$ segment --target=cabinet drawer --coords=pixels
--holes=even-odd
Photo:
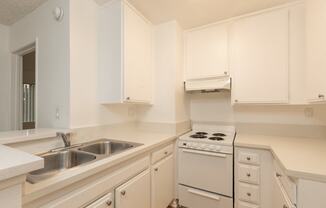
[[[255,184],[259,184],[260,182],[260,168],[256,166],[252,166],[248,165],[238,164],[238,180],[244,182]]]
[[[297,198],[296,194],[297,190],[297,187],[294,181],[286,175],[285,174],[283,170],[281,168],[276,160],[274,160],[275,173],[276,177],[278,177],[281,183],[289,197],[292,203],[296,204],[297,202]]]
[[[251,164],[255,165],[259,165],[260,163],[260,158],[259,154],[255,153],[239,151],[238,160],[241,163]]]
[[[259,208],[259,206],[252,204],[244,202],[241,202],[241,200],[238,204],[237,208]]]
[[[260,200],[260,191],[258,186],[254,185],[247,184],[243,183],[239,183],[239,187],[238,191],[239,197],[240,200],[252,203],[259,204]]]
[[[171,144],[157,151],[152,153],[152,164],[153,164],[159,161],[164,158],[173,153],[173,144]]]
[[[113,208],[114,206],[113,201],[114,203],[114,200],[113,193],[108,193],[110,194],[107,194],[101,198],[91,204],[86,207],[87,208]]]
[[[226,197],[209,192],[207,192],[200,190],[188,187],[181,185],[178,186],[179,199],[180,205],[191,208],[233,208],[233,202],[232,198]]]

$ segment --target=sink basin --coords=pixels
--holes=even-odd
[[[44,154],[38,155],[44,159],[44,168],[31,172],[27,176],[27,181],[31,183],[36,183],[43,180],[51,177],[57,174],[62,171],[73,168],[78,168],[78,166],[86,164],[109,157],[114,154],[117,154],[136,147],[143,144],[105,139],[101,139],[95,141],[76,145],[71,147],[63,148],[56,149]]]
[[[104,140],[103,141],[99,141],[93,144],[86,145],[78,149],[81,151],[87,152],[100,155],[110,155],[121,152],[134,147],[136,145],[129,143],[124,142],[120,142]]]
[[[42,154],[44,155],[40,155],[44,160],[44,168],[29,173],[28,177],[27,175],[27,180],[32,183],[35,183],[41,180],[43,180],[52,176],[63,170],[70,169],[77,166],[87,163],[96,159],[95,155],[85,153],[71,150],[62,150],[64,151]]]

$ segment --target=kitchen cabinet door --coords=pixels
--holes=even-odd
[[[174,162],[173,155],[170,155],[170,156],[164,159],[163,160],[152,167],[152,207],[159,208],[166,208],[174,198]]]
[[[189,80],[191,79],[206,78],[221,76],[225,76],[228,72],[228,24],[218,24],[217,25],[213,25],[203,28],[193,30],[186,33],[186,79]]]
[[[124,97],[125,101],[130,102],[140,102],[149,103],[151,102],[152,76],[152,52],[151,48],[152,42],[152,31],[150,23],[146,20],[131,7],[126,4],[124,8],[124,76],[125,82],[124,87]]]
[[[326,30],[325,26],[326,12],[326,0],[305,0],[306,10],[306,76],[307,100],[310,102],[325,102],[326,90],[326,83],[325,79],[326,75],[326,61],[325,57],[326,51]]]
[[[103,104],[122,103],[137,103],[150,104],[152,100],[152,78],[153,74],[152,59],[152,25],[133,7],[127,1],[120,0],[109,2],[101,7],[99,11],[99,21],[98,54],[99,58],[98,77],[98,101]]]
[[[288,68],[289,52],[289,14],[288,9],[282,9],[263,13],[258,15],[245,17],[236,21],[232,24],[230,42],[231,42],[230,63],[233,78],[232,103],[264,103],[268,104],[283,103],[288,103],[289,85],[289,66]]]
[[[273,208],[295,208],[295,207],[290,201],[279,179],[275,174],[273,177],[272,182],[273,180],[273,190],[272,194],[273,200],[272,199]]]
[[[116,199],[116,208],[150,208],[150,174],[149,170],[147,170],[142,173],[127,182],[116,189],[115,193]]]
[[[86,207],[87,208],[113,208],[114,206],[114,202],[113,193],[108,193],[110,194],[107,194],[101,198],[91,204]]]

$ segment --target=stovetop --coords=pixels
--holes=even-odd
[[[180,137],[180,140],[196,142],[197,143],[207,143],[211,144],[228,145],[232,146],[234,141],[235,135],[235,128],[232,126],[227,126],[207,125],[198,125],[198,124],[193,126],[193,130],[184,135]]]

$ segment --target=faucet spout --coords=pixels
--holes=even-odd
[[[71,142],[69,137],[68,134],[63,133],[61,132],[57,132],[57,136],[62,138],[62,139],[64,143],[65,147],[70,147],[71,146]]]

